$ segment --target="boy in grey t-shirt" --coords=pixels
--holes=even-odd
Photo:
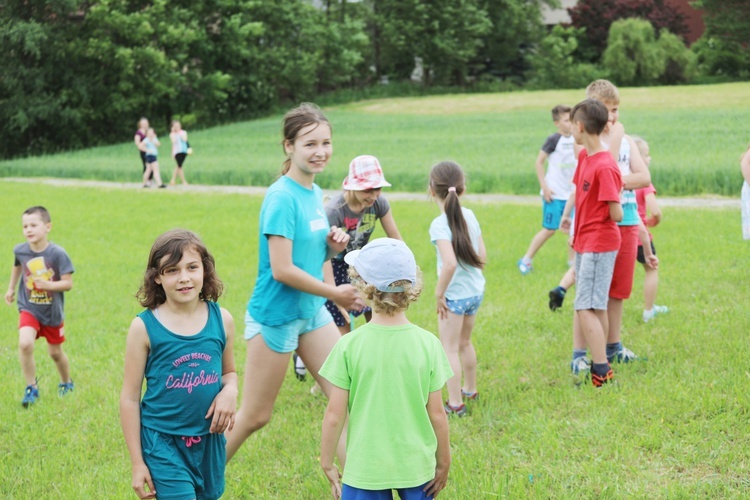
[[[39,397],[33,353],[35,340],[40,337],[46,338],[48,345],[48,352],[55,363],[62,381],[58,386],[58,394],[62,396],[73,390],[74,385],[69,373],[69,362],[61,346],[64,341],[64,293],[72,288],[72,274],[74,270],[71,260],[64,249],[48,241],[47,235],[51,229],[51,221],[49,213],[44,207],[36,206],[26,210],[22,216],[23,232],[27,242],[14,246],[15,259],[5,300],[10,306],[16,298],[15,289],[18,284],[17,302],[20,315],[19,322],[19,351],[22,371],[27,384],[22,402],[24,407],[34,404]]]

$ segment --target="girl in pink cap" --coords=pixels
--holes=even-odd
[[[324,207],[330,224],[339,227],[348,233],[350,238],[346,249],[331,259],[330,265],[326,264],[324,270],[326,281],[337,285],[349,283],[348,270],[349,266],[344,261],[344,256],[349,252],[360,249],[367,244],[379,220],[387,236],[394,239],[402,240],[387,200],[381,194],[382,188],[392,186],[386,180],[377,158],[369,155],[355,157],[350,163],[348,176],[344,179],[342,193],[330,200]],[[371,316],[371,310],[368,306],[361,311],[349,311],[330,300],[325,304],[342,334],[347,334],[351,330],[349,313],[358,316],[364,312],[368,322]]]

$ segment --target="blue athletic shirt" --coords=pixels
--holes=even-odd
[[[621,196],[621,203],[623,211],[623,218],[621,222],[617,223],[620,226],[635,226],[640,224],[640,218],[637,209],[637,203],[635,191],[631,190],[623,190]],[[631,147],[629,141],[623,137],[620,148],[619,155],[617,162],[619,168],[622,176],[629,175],[631,172],[630,166],[631,160]]]
[[[326,240],[329,229],[328,219],[323,207],[323,195],[321,189],[314,183],[311,190],[284,176],[283,176],[269,187],[261,208],[259,228],[260,232],[258,274],[253,293],[248,305],[248,311],[254,320],[263,325],[270,326],[278,326],[295,320],[312,318],[325,302],[325,298],[305,293],[276,281],[273,277],[270,263],[268,237],[274,235],[292,240],[292,260],[294,265],[319,280],[323,279],[323,264],[327,256],[328,248]]]
[[[209,433],[211,419],[205,419],[206,414],[222,386],[222,360],[226,339],[220,308],[216,302],[206,302],[209,311],[207,323],[200,332],[194,335],[186,336],[175,334],[164,327],[151,310],[147,310],[137,315],[143,320],[149,337],[150,347],[145,369],[146,391],[141,403],[141,426],[167,434],[181,436],[201,436]]]

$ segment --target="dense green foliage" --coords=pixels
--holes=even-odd
[[[659,301],[672,311],[645,325],[641,321],[643,271],[637,268],[633,297],[625,303],[623,339],[626,345],[649,361],[614,367],[619,385],[599,391],[587,386],[576,389],[569,377],[573,291],[559,313],[547,310],[547,295],[566,268],[565,238],[556,235],[536,256],[534,273],[521,278],[514,264],[541,223],[540,206],[465,202],[478,215],[488,252],[487,287],[473,335],[479,361],[478,378],[481,398],[466,418],[450,420],[452,467],[443,499],[528,498],[748,498],[750,450],[745,424],[750,400],[750,379],[744,372],[750,361],[747,339],[750,323],[745,299],[750,295],[748,243],[741,240],[739,210],[663,208],[663,223],[652,231],[661,261]],[[0,384],[0,498],[61,500],[99,498],[132,499],[130,462],[120,428],[118,413],[126,330],[140,309],[134,297],[154,238],[168,228],[185,227],[199,232],[213,253],[226,290],[219,302],[233,314],[237,327],[235,357],[241,380],[245,370],[245,343],[241,339],[244,310],[256,276],[259,197],[243,194],[52,187],[39,184],[0,181],[0,248],[5,264],[0,270],[0,280],[7,284],[12,262],[12,244],[22,241],[21,211],[41,201],[52,211],[53,227],[50,238],[68,250],[76,267],[73,290],[66,294],[66,344],[76,391],[60,400],[55,393],[58,376],[42,339],[34,346],[42,399],[27,411],[20,406],[24,384],[17,358],[17,308],[1,306]],[[313,382],[297,383],[290,366],[270,424],[245,443],[226,470],[226,499],[329,499],[329,488],[318,464],[320,427],[326,400],[309,394]],[[434,247],[427,231],[439,208],[429,201],[391,201],[394,218],[422,268],[425,287],[421,299],[407,311],[411,321],[435,333],[437,325],[433,295],[436,280]]]
[[[695,44],[695,51],[698,55],[701,70],[704,74],[724,76],[739,78],[746,80],[750,78],[750,48],[747,43],[750,38],[750,3],[744,0],[696,0],[691,3],[705,11],[704,21],[706,28],[705,35]]]

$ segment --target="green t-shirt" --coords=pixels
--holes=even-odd
[[[426,408],[429,394],[442,388],[453,374],[442,346],[437,337],[413,324],[398,326],[384,326],[368,323],[339,340],[320,370],[320,374],[336,386],[349,391],[349,421],[347,439],[347,458],[342,483],[356,488],[373,490],[416,487],[433,479],[435,474],[437,442]]]

